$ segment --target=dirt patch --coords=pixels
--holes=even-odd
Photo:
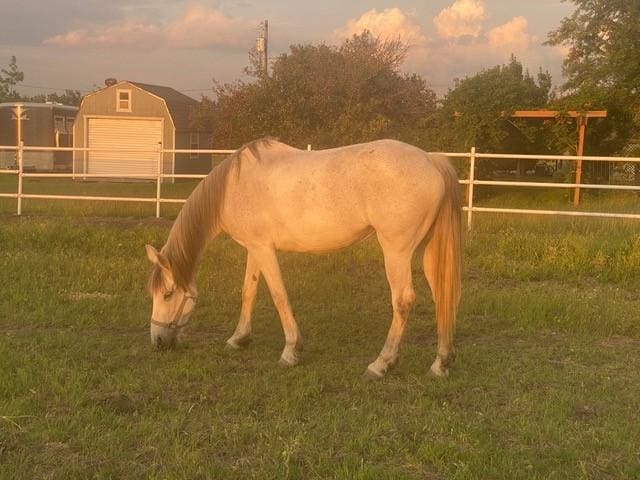
[[[117,414],[131,414],[138,413],[139,409],[139,403],[127,395],[119,392],[115,392],[103,396],[100,398],[96,399],[96,403],[106,409],[112,411]]]
[[[152,226],[169,228],[173,223],[172,219],[148,217],[143,218],[135,217],[59,217],[48,215],[39,216],[31,215],[24,215],[18,216],[14,214],[4,214],[0,216],[0,220],[4,223],[32,222],[58,220],[65,220],[78,225],[95,225],[104,227],[123,228]]]
[[[574,406],[572,413],[572,417],[577,420],[590,420],[598,416],[601,410],[598,406],[594,405],[584,404],[579,404]]]
[[[69,299],[74,301],[78,301],[90,299],[111,300],[117,297],[116,295],[99,292],[69,292]]]
[[[83,300],[96,300],[94,299],[103,300],[113,300],[116,296],[109,293],[95,292],[69,292],[69,299],[74,301]]]
[[[629,337],[623,336],[615,335],[602,340],[599,344],[599,346],[610,348],[629,347],[633,347],[640,348],[640,340]]]
[[[87,225],[94,225],[106,227],[126,228],[135,227],[153,226],[164,227],[171,227],[173,220],[162,218],[147,218],[125,217],[81,217],[72,219],[76,224]]]

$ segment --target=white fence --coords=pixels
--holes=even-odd
[[[468,153],[442,153],[450,158],[465,158],[469,160],[468,178],[460,180],[460,184],[467,185],[467,201],[463,209],[466,213],[468,229],[471,229],[474,213],[488,212],[497,213],[572,216],[612,218],[640,219],[640,213],[589,212],[570,210],[554,210],[482,207],[474,205],[474,186],[511,186],[541,188],[586,189],[640,191],[640,185],[619,185],[489,180],[479,180],[475,178],[477,162],[486,159],[500,160],[575,161],[622,162],[636,165],[635,168],[640,168],[640,158],[621,157],[539,155],[525,155],[477,153],[473,147]],[[175,149],[159,149],[155,152],[158,156],[157,170],[155,177],[156,191],[154,197],[132,197],[32,194],[23,192],[23,182],[24,178],[93,179],[114,179],[113,174],[65,173],[43,173],[25,172],[23,166],[24,152],[90,152],[96,149],[64,147],[38,147],[20,145],[16,146],[0,146],[0,151],[15,151],[16,169],[0,169],[0,174],[18,175],[17,191],[13,193],[0,193],[0,198],[11,198],[17,200],[17,215],[21,215],[24,199],[67,200],[154,203],[156,208],[156,217],[161,217],[161,204],[183,203],[187,200],[183,198],[166,198],[162,196],[162,188],[163,180],[178,179],[202,179],[207,175],[189,174],[167,174],[162,172],[162,160],[165,154],[186,154],[217,155],[234,153],[234,150],[205,149],[201,150]],[[149,179],[149,175],[126,174],[122,176],[131,179]]]

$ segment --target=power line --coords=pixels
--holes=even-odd
[[[190,92],[197,92],[208,91],[212,91],[213,88],[211,87],[207,87],[209,88],[187,89],[182,89],[176,90],[183,93]]]
[[[75,91],[79,91],[82,93],[86,93],[94,91],[96,88],[92,89],[84,88],[86,89],[64,88],[60,88],[47,86],[24,84],[20,83],[16,85],[15,84],[15,88],[25,88],[41,90],[56,91],[65,91],[70,90]],[[209,87],[207,88],[202,88],[176,89],[176,90],[184,93],[189,92],[205,92],[212,91],[214,87]]]
[[[24,84],[20,83],[16,85],[15,84],[14,88],[27,88],[43,90],[58,91],[65,91],[69,90],[80,91],[81,93],[88,92],[92,91],[93,90],[85,89],[82,90],[70,88],[60,88],[41,86]]]

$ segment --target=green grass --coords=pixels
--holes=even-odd
[[[610,192],[582,189],[580,206],[576,208],[572,205],[573,189],[477,186],[474,190],[474,206],[528,209],[547,209],[577,211],[593,211],[615,213],[640,213],[640,191],[624,191]],[[68,179],[24,178],[23,193],[36,194],[129,197],[156,198],[156,182],[123,182],[85,181]],[[120,217],[124,216],[143,217],[155,215],[155,203],[61,200],[23,199],[23,213],[30,215],[85,216]],[[161,185],[162,198],[186,198],[197,184],[198,180],[177,179],[174,183],[166,182]],[[0,174],[0,193],[17,193],[17,176],[10,174]],[[17,207],[16,200],[0,198],[0,215],[16,213]],[[174,218],[180,207],[172,204],[163,204],[161,208],[162,218]]]
[[[24,178],[23,193],[29,194],[68,195],[113,197],[156,198],[156,183],[135,181],[123,182],[86,181],[67,179],[34,178]],[[144,217],[155,215],[155,203],[122,202],[37,199],[23,199],[23,213],[31,215],[81,216],[88,217],[94,216],[117,217],[127,216]],[[177,179],[174,183],[166,182],[161,185],[162,198],[186,198],[200,180]],[[0,175],[0,193],[17,193],[17,176],[8,174]],[[0,214],[8,214],[15,213],[17,209],[17,200],[0,198]],[[175,217],[180,207],[172,204],[162,204],[161,214],[166,217]]]
[[[531,187],[527,188],[521,187],[498,187],[476,186],[474,190],[474,206],[501,208],[540,209],[575,211],[618,213],[640,213],[640,188],[636,191],[607,191],[581,189],[580,204],[577,208],[573,206],[574,189],[568,189]]]
[[[261,285],[254,316],[254,341],[245,351],[229,354],[222,348],[238,318],[244,262],[244,250],[227,238],[217,239],[206,252],[198,273],[200,300],[186,341],[176,351],[154,352],[148,342],[150,302],[144,290],[148,268],[143,244],[163,245],[171,222],[137,219],[138,210],[119,207],[118,218],[78,218],[46,215],[46,205],[27,218],[0,216],[0,478],[112,478],[193,479],[197,478],[500,479],[558,478],[631,479],[640,477],[640,229],[637,222],[535,218],[478,214],[466,240],[464,289],[457,335],[458,356],[448,379],[436,380],[427,374],[435,353],[433,310],[421,270],[414,271],[418,300],[411,316],[399,365],[382,381],[371,383],[359,378],[382,346],[390,320],[389,296],[379,249],[373,240],[329,255],[281,254],[282,271],[306,344],[301,366],[281,370],[276,364],[285,339],[265,286]]]

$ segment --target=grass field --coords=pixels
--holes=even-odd
[[[420,268],[413,273],[419,299],[412,313],[399,365],[382,381],[369,383],[359,377],[383,344],[391,313],[380,251],[373,240],[328,255],[281,254],[282,271],[306,344],[301,366],[283,370],[276,365],[284,342],[279,321],[263,284],[256,304],[253,342],[246,350],[230,354],[222,348],[238,317],[244,261],[243,250],[226,237],[216,240],[207,251],[198,273],[200,299],[186,342],[175,351],[155,352],[148,343],[149,300],[144,290],[148,268],[143,244],[163,245],[171,222],[134,218],[154,212],[105,204],[69,204],[61,213],[58,204],[25,202],[26,219],[10,216],[12,201],[1,201],[0,238],[0,479],[130,478],[173,479],[221,478],[490,479],[632,479],[640,476],[640,224],[636,222],[534,218],[478,214],[466,242],[464,287],[457,337],[458,356],[448,379],[432,379],[427,372],[435,354],[433,309]],[[606,199],[624,211],[637,211],[637,197]],[[513,204],[525,201],[510,195]]]

